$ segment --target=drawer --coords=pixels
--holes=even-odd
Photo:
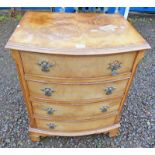
[[[33,110],[35,116],[42,117],[46,117],[47,119],[58,120],[72,120],[72,119],[76,120],[80,119],[93,117],[98,116],[103,114],[107,114],[110,112],[118,110],[120,104],[121,98],[117,99],[108,101],[104,101],[96,103],[86,104],[79,105],[71,104],[58,104],[41,102],[32,102]]]
[[[40,119],[36,119],[36,122],[37,128],[52,131],[50,132],[55,131],[71,132],[80,131],[86,131],[95,129],[99,129],[113,125],[116,117],[114,114],[113,116],[112,116],[105,118],[101,117],[96,119],[85,120],[75,121],[51,121]]]
[[[25,74],[32,74],[42,76],[52,77],[71,78],[76,78],[80,77],[87,78],[92,78],[105,76],[109,76],[123,73],[130,72],[132,68],[136,53],[136,52],[127,53],[121,54],[105,55],[101,55],[95,56],[97,55],[91,56],[79,56],[59,55],[39,54],[40,53],[21,52],[21,57],[23,62]]]
[[[105,98],[105,99],[110,98],[112,98],[118,96],[122,96],[124,93],[126,85],[128,80],[126,79],[127,80],[109,82],[105,83],[98,83],[84,84],[78,85],[80,84],[67,84],[47,83],[31,81],[27,81],[29,90],[30,92],[30,96],[37,98],[50,100],[57,101],[76,101],[78,100],[79,102],[83,100],[94,100],[94,101]]]

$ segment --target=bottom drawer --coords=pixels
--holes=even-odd
[[[52,132],[53,131],[70,132],[82,131],[86,131],[95,129],[99,129],[113,125],[116,117],[116,115],[115,115],[108,117],[104,118],[102,117],[95,119],[85,120],[77,121],[73,121],[69,122],[69,121],[64,122],[48,121],[49,120],[36,119],[37,128],[47,130]]]

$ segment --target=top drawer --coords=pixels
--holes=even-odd
[[[31,74],[50,77],[71,78],[77,78],[81,77],[86,78],[93,78],[98,77],[115,75],[123,73],[126,73],[131,71],[135,56],[136,56],[136,52],[125,53],[121,54],[105,55],[83,56],[58,55],[55,55],[45,54],[20,52],[24,67],[24,70],[26,74]]]

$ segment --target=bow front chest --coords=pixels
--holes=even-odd
[[[77,136],[101,133],[109,133],[109,136],[117,136],[120,125],[119,123],[122,109],[124,103],[138,64],[144,55],[144,50],[149,49],[149,45],[133,27],[129,22],[119,15],[115,14],[79,13],[70,13],[34,12],[27,12],[22,19],[7,43],[6,48],[11,49],[12,55],[16,63],[19,77],[29,116],[29,130],[30,136],[33,141],[39,141],[41,136]]]

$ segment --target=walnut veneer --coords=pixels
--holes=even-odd
[[[144,55],[144,50],[149,49],[149,45],[130,23],[118,14],[114,14],[80,13],[63,13],[41,12],[27,12],[20,22],[7,43],[6,48],[11,49],[12,55],[16,63],[19,77],[29,116],[29,130],[30,136],[33,141],[39,141],[41,136],[52,136],[56,135],[63,136],[78,136],[99,133],[109,133],[109,136],[116,136],[119,130],[120,124],[119,124],[122,108],[126,98],[138,64]]]

